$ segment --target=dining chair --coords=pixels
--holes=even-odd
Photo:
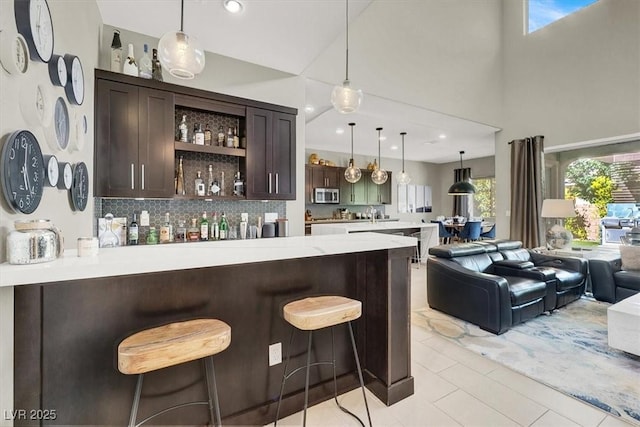
[[[482,239],[495,239],[496,237],[496,224],[494,223],[489,230],[485,232],[481,232],[480,237]]]
[[[481,230],[481,221],[467,221],[458,236],[460,240],[467,241],[475,241],[480,238]]]
[[[438,223],[439,225],[439,235],[440,241],[442,244],[449,243],[451,242],[452,238],[456,237],[454,233],[448,231],[445,227],[443,221],[431,220],[432,223]]]

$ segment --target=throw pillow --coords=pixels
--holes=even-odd
[[[620,245],[620,249],[622,265],[622,269],[627,270],[636,270],[640,271],[640,246],[634,246]]]

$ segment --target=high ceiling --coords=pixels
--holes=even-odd
[[[345,39],[345,2],[341,0],[242,0],[244,7],[240,14],[232,15],[223,8],[223,0],[184,0],[184,31],[200,40],[205,50],[296,75],[304,75],[308,66],[339,38]],[[405,147],[407,159],[441,163],[458,161],[460,146],[466,150],[465,159],[494,155],[494,134],[497,128],[449,116],[394,100],[385,99],[370,93],[364,87],[365,97],[362,107],[357,114],[342,115],[332,109],[329,100],[332,86],[342,82],[322,82],[308,79],[306,95],[307,105],[314,107],[312,112],[306,112],[306,147],[317,150],[348,152],[350,147],[349,122],[357,123],[354,133],[354,149],[357,154],[377,155],[377,127],[382,127],[386,139],[382,144],[382,157],[400,158],[402,151],[391,146],[400,146],[400,131],[407,131]],[[180,29],[180,0],[97,0],[104,24],[160,38],[165,32]],[[349,0],[349,19],[352,24],[374,0]],[[337,127],[346,130],[343,134],[336,134]]]

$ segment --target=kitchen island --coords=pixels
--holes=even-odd
[[[13,383],[13,395],[4,390],[0,404],[10,414],[20,410],[55,410],[56,418],[43,423],[63,425],[94,424],[126,425],[136,379],[119,373],[115,367],[115,350],[119,341],[136,330],[189,318],[216,317],[230,324],[233,338],[229,348],[215,357],[223,424],[262,425],[273,421],[284,364],[268,365],[268,345],[281,342],[285,354],[290,328],[281,317],[281,307],[288,302],[311,295],[338,294],[363,301],[363,316],[353,323],[367,386],[383,403],[390,405],[413,393],[409,347],[410,261],[416,242],[413,238],[366,233],[347,236],[334,235],[160,245],[102,249],[96,258],[78,258],[73,250],[54,262],[24,266],[0,265],[0,305],[6,307],[13,298],[13,339],[13,348],[2,348],[0,372]],[[147,376],[139,414],[184,401],[201,399],[205,392],[199,363],[192,362]],[[336,353],[340,393],[359,385],[346,331],[336,328]],[[203,425],[208,417],[206,407],[188,407],[162,415],[158,423]],[[332,371],[327,367],[312,370],[310,400],[315,403],[332,397]],[[304,374],[288,380],[282,411],[283,416],[302,409]],[[322,359],[330,357],[331,334],[319,334],[315,340],[315,354]],[[291,354],[302,354],[305,346],[302,335],[297,335]],[[38,424],[39,420],[15,419],[15,425]],[[291,363],[303,363],[298,356]],[[3,340],[8,332],[3,324]]]

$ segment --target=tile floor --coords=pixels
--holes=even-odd
[[[382,427],[423,426],[504,426],[561,427],[568,426],[630,427],[628,423],[528,378],[492,361],[431,334],[423,329],[412,327],[412,374],[415,379],[415,394],[388,408],[367,391],[368,402],[374,426]],[[307,426],[359,426],[358,422],[338,409],[333,400],[329,400],[308,409],[307,416]],[[426,306],[426,269],[423,265],[420,269],[412,268],[412,309]],[[357,389],[338,397],[342,404],[354,412],[366,422],[366,415],[361,390]],[[281,420],[278,425],[289,426],[302,424],[302,411]]]

